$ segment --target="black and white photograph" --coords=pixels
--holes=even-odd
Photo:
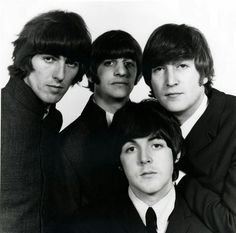
[[[236,233],[236,79],[234,75],[236,47],[236,5],[233,0],[174,0],[170,1],[152,0],[106,0],[9,0],[0,3],[1,45],[0,49],[1,125],[1,183],[0,206],[0,232],[8,233]]]

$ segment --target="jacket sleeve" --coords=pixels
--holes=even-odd
[[[184,177],[182,179],[178,185],[183,192],[186,200],[189,206],[202,220],[213,232],[228,233],[236,233],[236,162],[235,157],[232,162],[226,178],[225,183],[224,189],[221,195],[214,192],[205,186],[202,185],[198,180],[187,175]]]

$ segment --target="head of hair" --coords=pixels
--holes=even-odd
[[[89,88],[93,93],[94,89],[94,83],[99,84],[99,78],[97,72],[98,67],[104,60],[108,59],[127,58],[131,59],[135,61],[137,66],[137,75],[136,79],[135,84],[137,84],[141,76],[141,69],[142,51],[140,46],[136,40],[128,33],[124,31],[120,30],[112,30],[106,32],[101,35],[92,43],[92,47],[90,64],[87,76],[90,77],[91,80],[88,85]]]
[[[144,100],[139,103],[130,102],[115,113],[110,129],[112,150],[112,155],[117,164],[120,165],[120,157],[122,146],[127,142],[132,139],[141,138],[149,136],[153,136],[165,140],[169,148],[171,148],[173,156],[173,161],[177,160],[177,155],[179,154],[183,155],[183,140],[181,132],[180,125],[179,121],[169,112],[163,107],[159,103],[159,102],[153,99],[148,100]],[[178,172],[177,163],[174,163],[174,170],[172,179],[176,180],[178,176]]]
[[[71,84],[81,81],[86,69],[88,63],[91,50],[91,37],[86,25],[81,16],[73,12],[69,12],[57,10],[40,14],[29,21],[25,25],[15,41],[13,43],[14,47],[13,56],[13,64],[8,68],[11,77],[24,78],[30,74],[33,70],[32,63],[31,61],[33,56],[37,54],[48,54],[56,56],[64,56],[75,61],[79,61],[79,71]]]
[[[211,89],[212,83],[212,79],[214,75],[213,61],[210,49],[206,40],[203,34],[196,28],[183,24],[179,25],[175,24],[164,24],[153,31],[148,40],[145,46],[143,56],[143,62],[142,66],[143,74],[146,84],[152,89],[151,84],[151,79],[152,69],[158,66],[164,65],[170,62],[175,62],[180,60],[189,59],[194,59],[195,66],[200,75],[200,79],[199,81],[201,85],[204,78],[208,78],[208,82],[204,84],[205,88],[205,92]]]

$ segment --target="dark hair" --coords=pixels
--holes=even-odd
[[[124,31],[120,30],[112,30],[104,33],[97,38],[92,44],[92,48],[90,64],[89,69],[87,76],[93,80],[88,85],[89,88],[93,93],[94,89],[94,83],[99,83],[99,78],[97,75],[97,69],[101,62],[107,59],[113,59],[125,57],[125,58],[129,58],[135,61],[137,65],[137,75],[135,83],[136,85],[139,80],[141,76],[141,69],[142,51],[140,46],[136,40],[128,33]]]
[[[203,34],[197,29],[193,27],[183,24],[179,25],[175,24],[165,24],[155,29],[149,38],[145,46],[143,56],[143,75],[146,83],[152,90],[151,83],[151,78],[152,68],[165,64],[172,61],[177,61],[183,59],[194,59],[195,64],[196,68],[200,75],[200,83],[202,82],[203,78],[207,77],[208,81],[205,85],[205,90],[207,91],[211,89],[212,83],[212,79],[214,75],[213,61],[210,49],[206,40]]]
[[[139,103],[130,102],[115,113],[112,123],[110,127],[111,141],[113,156],[115,156],[114,160],[120,165],[120,155],[122,147],[125,143],[131,139],[138,138],[146,137],[150,135],[156,136],[157,138],[164,139],[169,147],[171,148],[173,155],[173,160],[175,161],[180,151],[182,156],[183,152],[183,140],[181,132],[180,125],[179,121],[169,112],[163,107],[162,107],[158,101],[153,99],[145,100]],[[178,176],[178,171],[176,162],[174,164],[173,180],[176,180]]]
[[[73,12],[67,12],[57,10],[59,11],[50,11],[39,15],[29,21],[24,27],[20,33],[17,40],[13,42],[14,47],[13,56],[13,65],[8,67],[9,71],[11,77],[25,78],[33,69],[31,60],[34,55],[39,54],[49,54],[57,56],[61,55],[79,62],[79,70],[72,83],[73,84],[81,80],[86,70],[91,50],[91,38],[86,25],[81,16]]]

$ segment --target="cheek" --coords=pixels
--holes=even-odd
[[[163,166],[163,173],[167,174],[166,175],[166,176],[170,176],[171,177],[173,173],[173,160],[170,160],[166,161],[166,166]]]
[[[97,72],[97,76],[100,77],[104,77],[108,75],[111,75],[112,71],[112,70],[105,67],[98,67]]]
[[[130,76],[132,80],[135,80],[137,76],[137,69],[133,70],[130,71]]]
[[[127,178],[133,176],[133,174],[135,170],[135,168],[134,161],[130,159],[126,158],[125,159],[121,157],[121,162],[123,169],[124,173],[126,174]]]
[[[152,75],[151,82],[151,87],[152,85],[153,89],[158,90],[160,89],[162,84],[161,85],[161,81],[159,77],[154,77],[156,76],[153,77]]]
[[[69,86],[77,74],[78,73],[78,69],[74,69],[76,70],[70,70],[67,72],[65,81]]]

